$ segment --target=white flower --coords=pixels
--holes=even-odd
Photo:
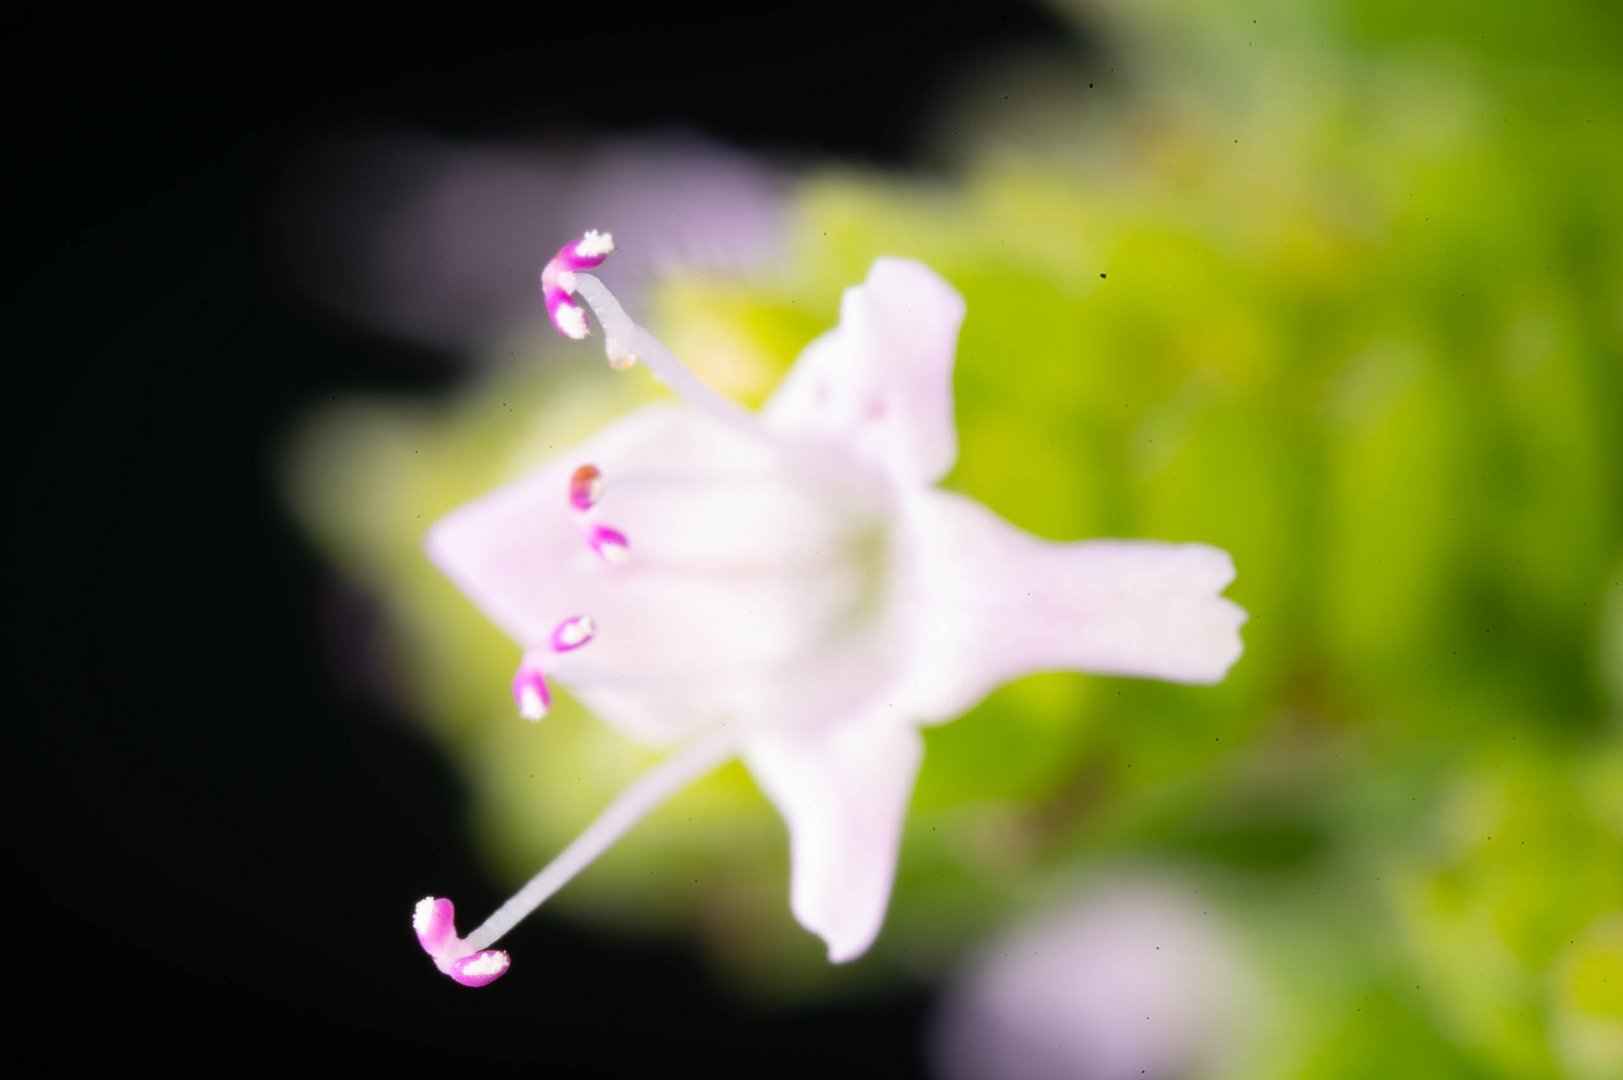
[[[539,719],[555,679],[628,739],[676,748],[477,932],[462,940],[449,927],[449,903],[424,944],[446,972],[493,942],[672,791],[737,755],[789,824],[792,862],[791,907],[798,921],[823,938],[835,963],[859,957],[877,936],[887,907],[907,805],[924,751],[920,727],[953,719],[1003,682],[1039,670],[1077,670],[1207,683],[1219,680],[1240,654],[1241,609],[1218,594],[1234,576],[1229,555],[1206,545],[1116,541],[1052,544],[1014,528],[971,500],[934,487],[956,460],[951,371],[964,302],[949,285],[920,263],[884,258],[844,298],[839,326],[810,344],[759,416],[713,394],[626,314],[591,274],[613,242],[591,233],[562,249],[541,277],[549,313],[572,338],[586,327],[580,298],[598,315],[614,366],[644,361],[684,402],[642,408],[522,480],[451,513],[429,533],[431,557],[525,652],[513,689],[522,714]]]

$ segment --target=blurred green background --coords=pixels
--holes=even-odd
[[[708,380],[757,403],[879,254],[919,257],[968,299],[956,384],[961,458],[947,482],[1040,536],[1202,540],[1232,551],[1240,573],[1229,593],[1250,612],[1244,659],[1216,689],[1053,674],[1007,686],[958,722],[930,731],[888,923],[869,960],[836,970],[789,915],[784,827],[741,768],[730,767],[659,811],[546,909],[634,933],[693,935],[751,991],[802,1001],[896,979],[934,979],[990,928],[1113,868],[1151,864],[1180,874],[1255,966],[1264,990],[1236,1077],[1623,1076],[1623,63],[1623,7],[1605,3],[1202,3],[1074,4],[1105,46],[1093,67],[1024,55],[987,68],[941,111],[933,176],[824,171],[805,177],[795,197],[789,259],[758,280],[668,279],[646,320]],[[651,759],[566,701],[538,728],[517,721],[506,689],[517,653],[427,562],[420,538],[433,518],[568,446],[655,389],[644,378],[614,378],[588,350],[528,340],[455,401],[351,401],[325,407],[294,437],[286,463],[290,500],[314,537],[391,615],[378,663],[467,777],[492,874],[517,885],[574,835]]]

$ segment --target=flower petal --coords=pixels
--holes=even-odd
[[[791,908],[798,922],[825,940],[832,963],[854,960],[868,949],[882,926],[893,882],[905,814],[923,754],[923,740],[915,729],[886,717],[869,717],[818,730],[787,731],[776,728],[760,730],[746,744],[742,755],[754,777],[785,818],[791,841]]]
[[[941,478],[954,464],[957,446],[953,409],[952,376],[958,332],[966,308],[960,295],[925,265],[909,260],[883,257],[875,262],[864,284],[845,290],[838,327],[809,344],[763,411],[768,424],[782,431],[833,436],[848,443],[873,462],[918,483],[929,484]]]
[[[970,499],[946,493],[930,492],[908,501],[911,526],[917,539],[915,593],[918,649],[902,695],[916,719],[939,722],[957,716],[1003,682],[1037,671],[1072,670],[1206,684],[1220,681],[1243,650],[1238,631],[1247,614],[1219,593],[1235,576],[1229,553],[1207,545],[1130,541],[1049,542],[1020,531]]]

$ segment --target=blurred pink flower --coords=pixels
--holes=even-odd
[[[528,476],[448,515],[429,533],[431,557],[525,651],[513,694],[526,717],[544,714],[553,678],[629,739],[676,749],[479,931],[437,951],[442,969],[490,944],[664,797],[723,761],[738,755],[785,818],[791,838],[793,912],[840,963],[861,955],[876,938],[888,903],[907,806],[924,749],[919,727],[952,720],[1001,683],[1033,671],[1069,669],[1204,683],[1219,680],[1240,654],[1243,611],[1219,594],[1234,576],[1230,556],[1207,545],[1112,541],[1060,544],[1032,538],[969,499],[935,487],[957,457],[951,374],[964,301],[945,281],[916,261],[879,259],[864,284],[846,291],[838,327],[812,343],[758,416],[710,392],[643,330],[590,274],[613,243],[594,233],[562,250],[543,278],[556,320],[573,337],[585,332],[576,295],[599,315],[610,360],[622,367],[640,358],[686,402],[642,408]]]
[[[1133,1080],[1220,1075],[1249,1039],[1248,1018],[1261,1004],[1259,982],[1219,916],[1189,898],[1190,889],[1173,881],[1122,879],[1100,885],[989,940],[954,979],[932,1024],[932,1054],[940,1080]]]

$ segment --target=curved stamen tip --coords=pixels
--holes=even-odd
[[[511,687],[512,695],[522,717],[532,722],[538,722],[547,714],[552,700],[549,686],[539,665],[526,657],[515,674]]]
[[[592,640],[596,632],[595,621],[588,615],[578,615],[565,620],[557,625],[553,633],[551,641],[553,650],[560,653],[574,650],[583,646]]]
[[[564,245],[543,269],[540,278],[541,291],[551,320],[559,332],[577,341],[588,336],[588,327],[585,310],[574,298],[578,284],[575,278],[575,272],[597,268],[614,249],[612,234],[590,230],[579,239]]]
[[[446,974],[461,985],[474,988],[486,986],[498,979],[508,971],[511,963],[509,954],[501,950],[486,950],[454,960]]]
[[[572,475],[569,486],[569,499],[572,506],[577,510],[583,511],[591,509],[603,495],[604,483],[600,470],[589,464],[579,466]]]
[[[413,925],[421,945],[438,967],[460,985],[477,988],[488,985],[506,973],[511,963],[509,955],[502,950],[487,950],[455,956],[467,947],[455,931],[453,903],[445,898],[428,897],[418,902],[414,910]]]

